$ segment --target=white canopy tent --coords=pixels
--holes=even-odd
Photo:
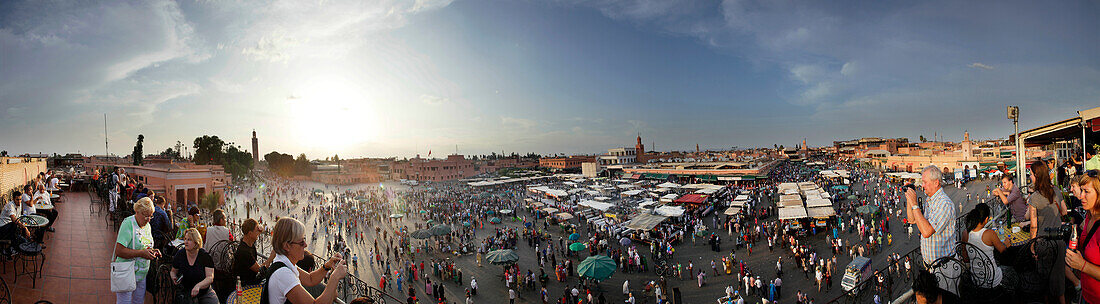
[[[578,205],[587,207],[595,209],[602,211],[608,210],[611,206],[612,208],[613,204],[607,203],[588,200],[582,200],[582,201],[578,203]]]
[[[684,207],[674,206],[662,206],[655,209],[655,212],[663,216],[672,217],[678,217],[683,215],[685,211]]]
[[[784,207],[779,209],[779,219],[781,220],[796,219],[805,218],[808,216],[805,208],[801,207]]]
[[[622,192],[621,194],[625,196],[632,196],[637,195],[643,192],[643,190],[639,190],[638,189],[634,190],[631,190]]]
[[[806,208],[807,215],[808,217],[819,218],[826,218],[831,217],[836,215],[834,208],[830,206],[824,206],[820,207]]]
[[[663,183],[656,185],[656,187],[663,188],[677,188],[681,187],[681,185],[674,183],[670,182],[667,182]]]
[[[818,198],[816,199],[807,199],[805,203],[806,207],[809,208],[817,207],[832,206],[832,202],[830,200]]]
[[[661,201],[666,202],[664,201],[670,202],[675,200],[675,199],[679,197],[678,195],[673,193],[669,193],[661,197],[660,200]]]

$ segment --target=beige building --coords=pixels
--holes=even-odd
[[[45,172],[47,168],[46,158],[1,157],[0,158],[0,195],[6,198],[10,191],[15,190],[35,178],[39,172]]]
[[[187,162],[176,162],[165,159],[146,159],[144,165],[138,166],[113,163],[89,162],[85,164],[86,170],[100,169],[102,173],[116,166],[123,168],[128,176],[160,195],[164,196],[173,205],[181,203],[197,203],[208,193],[221,193],[219,204],[224,204],[227,175],[222,167],[217,165],[198,165]]]

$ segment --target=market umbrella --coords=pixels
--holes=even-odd
[[[877,205],[863,205],[865,206],[861,206],[856,209],[858,213],[865,214],[872,214],[878,212],[879,208]]]
[[[430,224],[431,224],[435,222],[435,220],[434,219],[430,219],[425,223]]]
[[[518,256],[513,250],[509,249],[504,249],[502,250],[495,250],[490,252],[486,254],[485,259],[490,263],[496,265],[508,265],[514,263],[518,260]]]
[[[497,217],[494,217],[489,220],[490,223],[499,224],[501,221],[501,219]]]
[[[857,199],[857,196],[854,195],[850,195],[846,197],[848,198],[846,199],[853,200]]]
[[[576,242],[569,245],[568,249],[575,252],[577,251],[581,251],[587,249],[587,247],[584,243],[578,242]]]
[[[412,237],[418,239],[425,239],[429,238],[433,236],[431,232],[426,230],[418,230],[408,234]]]
[[[499,211],[501,212],[499,213],[504,214],[511,214],[513,211],[510,209],[504,209]]]
[[[613,274],[617,266],[617,264],[609,257],[605,255],[597,255],[595,256],[591,256],[579,263],[577,270],[581,276],[593,279],[599,281],[607,279]]]
[[[423,214],[428,212],[425,210],[421,210],[420,209],[419,213]]]
[[[448,234],[452,231],[450,227],[451,226],[439,224],[441,225],[436,225],[431,228],[430,229],[431,234],[438,236]]]
[[[572,240],[574,241],[579,239],[580,235],[577,233],[572,233],[574,234],[570,234],[568,238],[570,239],[568,240]]]
[[[472,223],[470,222],[463,222],[463,226],[466,227],[468,227],[472,225]]]
[[[631,244],[631,240],[628,238],[624,237],[620,239],[620,244],[623,246],[627,246]]]
[[[392,214],[391,213],[390,218],[400,218],[404,216],[403,214]]]
[[[488,210],[487,209],[486,214],[494,214],[494,211],[492,210]]]

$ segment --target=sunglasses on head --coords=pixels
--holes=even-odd
[[[1096,178],[1099,174],[1100,176],[1100,170],[1092,169],[1094,170],[1087,170],[1086,173],[1089,177]]]

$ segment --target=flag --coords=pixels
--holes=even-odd
[[[429,158],[431,154],[431,150],[429,150],[429,153],[427,155]]]

